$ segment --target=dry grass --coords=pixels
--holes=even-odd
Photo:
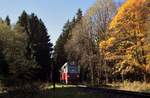
[[[150,83],[136,81],[132,82],[126,81],[122,82],[109,84],[107,84],[113,87],[111,88],[116,88],[120,90],[134,91],[139,92],[149,92],[150,94]]]

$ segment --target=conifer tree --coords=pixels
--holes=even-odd
[[[27,58],[31,59],[35,59],[38,65],[39,63],[40,67],[40,70],[38,70],[39,74],[38,72],[37,78],[39,78],[43,80],[47,80],[50,79],[50,73],[51,69],[50,71],[51,60],[52,44],[50,41],[50,39],[46,28],[42,20],[40,19],[33,13],[30,15],[29,15],[24,11],[20,17],[19,18],[18,23],[23,27],[25,32],[26,32],[28,36],[28,40],[27,44],[28,42],[27,51]]]
[[[80,21],[82,17],[82,10],[80,9],[79,8],[76,14],[77,18],[77,21]]]
[[[11,23],[9,22],[11,22],[9,16],[7,16],[5,20],[6,23],[9,27]]]

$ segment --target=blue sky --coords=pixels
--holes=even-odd
[[[0,7],[0,17],[4,18],[3,19],[8,15],[9,15],[12,23],[15,23],[22,12],[24,10],[30,14],[30,13],[34,12],[37,16],[43,20],[46,26],[51,37],[51,42],[55,43],[55,42],[59,36],[61,32],[62,28],[64,24],[68,19],[72,19],[72,18],[75,14],[78,8],[80,8],[84,11],[82,12],[86,12],[86,10],[97,0],[1,0]],[[117,0],[115,1],[119,1],[121,0]]]

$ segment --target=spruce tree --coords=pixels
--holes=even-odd
[[[64,46],[69,38],[69,34],[70,28],[71,24],[70,26],[71,22],[69,22],[69,19],[65,24],[62,31],[64,31],[62,33],[56,42],[56,44],[54,48],[54,59],[56,72],[55,76],[58,77],[59,77],[59,71],[62,65],[66,62],[67,62],[67,53],[65,51]],[[60,78],[57,78],[57,82],[59,79]]]
[[[28,42],[27,53],[30,58],[31,56],[31,59],[35,59],[38,65],[40,65],[40,69],[35,71],[38,71],[37,78],[36,76],[37,79],[46,80],[50,79],[50,76],[51,66],[50,66],[52,61],[51,60],[52,44],[50,41],[50,39],[46,28],[42,20],[40,19],[33,13],[30,15],[29,15],[24,11],[20,17],[18,22],[24,29],[28,36]]]
[[[56,44],[54,48],[54,57],[56,72],[56,77],[59,77],[59,71],[62,65],[66,62],[70,61],[70,59],[67,52],[66,53],[65,46],[71,37],[72,36],[72,32],[71,32],[74,27],[76,24],[76,23],[80,21],[82,17],[82,13],[81,9],[79,9],[76,14],[78,16],[74,17],[73,17],[72,21],[69,21],[69,20],[64,24],[62,32],[60,36],[56,42]],[[58,78],[57,80],[59,80]]]
[[[10,19],[8,15],[5,20],[6,23],[9,27],[11,23],[10,24]]]
[[[24,32],[28,35],[27,40],[28,38],[27,42],[26,51],[26,58],[28,59],[32,59],[33,55],[32,56],[33,52],[33,51],[31,47],[31,33],[29,29],[29,20],[30,16],[25,12],[27,11],[23,11],[20,17],[19,18],[18,22],[16,23],[19,24],[22,28],[23,26],[23,32]]]
[[[82,10],[80,9],[79,8],[76,14],[77,18],[77,21],[80,21],[82,17]]]

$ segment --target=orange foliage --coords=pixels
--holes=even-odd
[[[142,22],[138,20],[144,18],[144,17],[143,15],[148,13],[145,13],[145,11],[140,11],[143,10],[147,10],[145,6],[144,8],[146,0],[127,0],[121,7],[118,11],[117,15],[114,17],[110,25],[110,29],[116,28],[119,24],[124,24],[124,27],[127,27],[125,26],[130,27],[131,25],[134,26],[139,25],[143,26],[144,25],[139,23]]]
[[[100,42],[99,47],[102,48],[107,48],[112,47],[115,41],[115,39],[116,38],[112,37],[110,38],[106,41],[104,41]]]
[[[117,64],[114,64],[117,69],[116,71],[125,74],[132,71],[136,71],[136,69],[146,69],[142,72],[147,71],[147,73],[150,69],[150,58],[145,57],[150,53],[148,50],[150,50],[150,43],[147,39],[148,35],[148,25],[150,28],[150,23],[149,19],[150,15],[150,0],[127,0],[121,7],[118,11],[117,15],[113,18],[111,23],[110,24],[109,28],[113,33],[112,32],[109,39],[100,43],[100,48],[106,50],[107,57],[115,56],[122,57],[119,62],[117,59]],[[113,45],[113,51],[107,48],[112,47]],[[125,51],[120,51],[120,50],[124,50]]]

